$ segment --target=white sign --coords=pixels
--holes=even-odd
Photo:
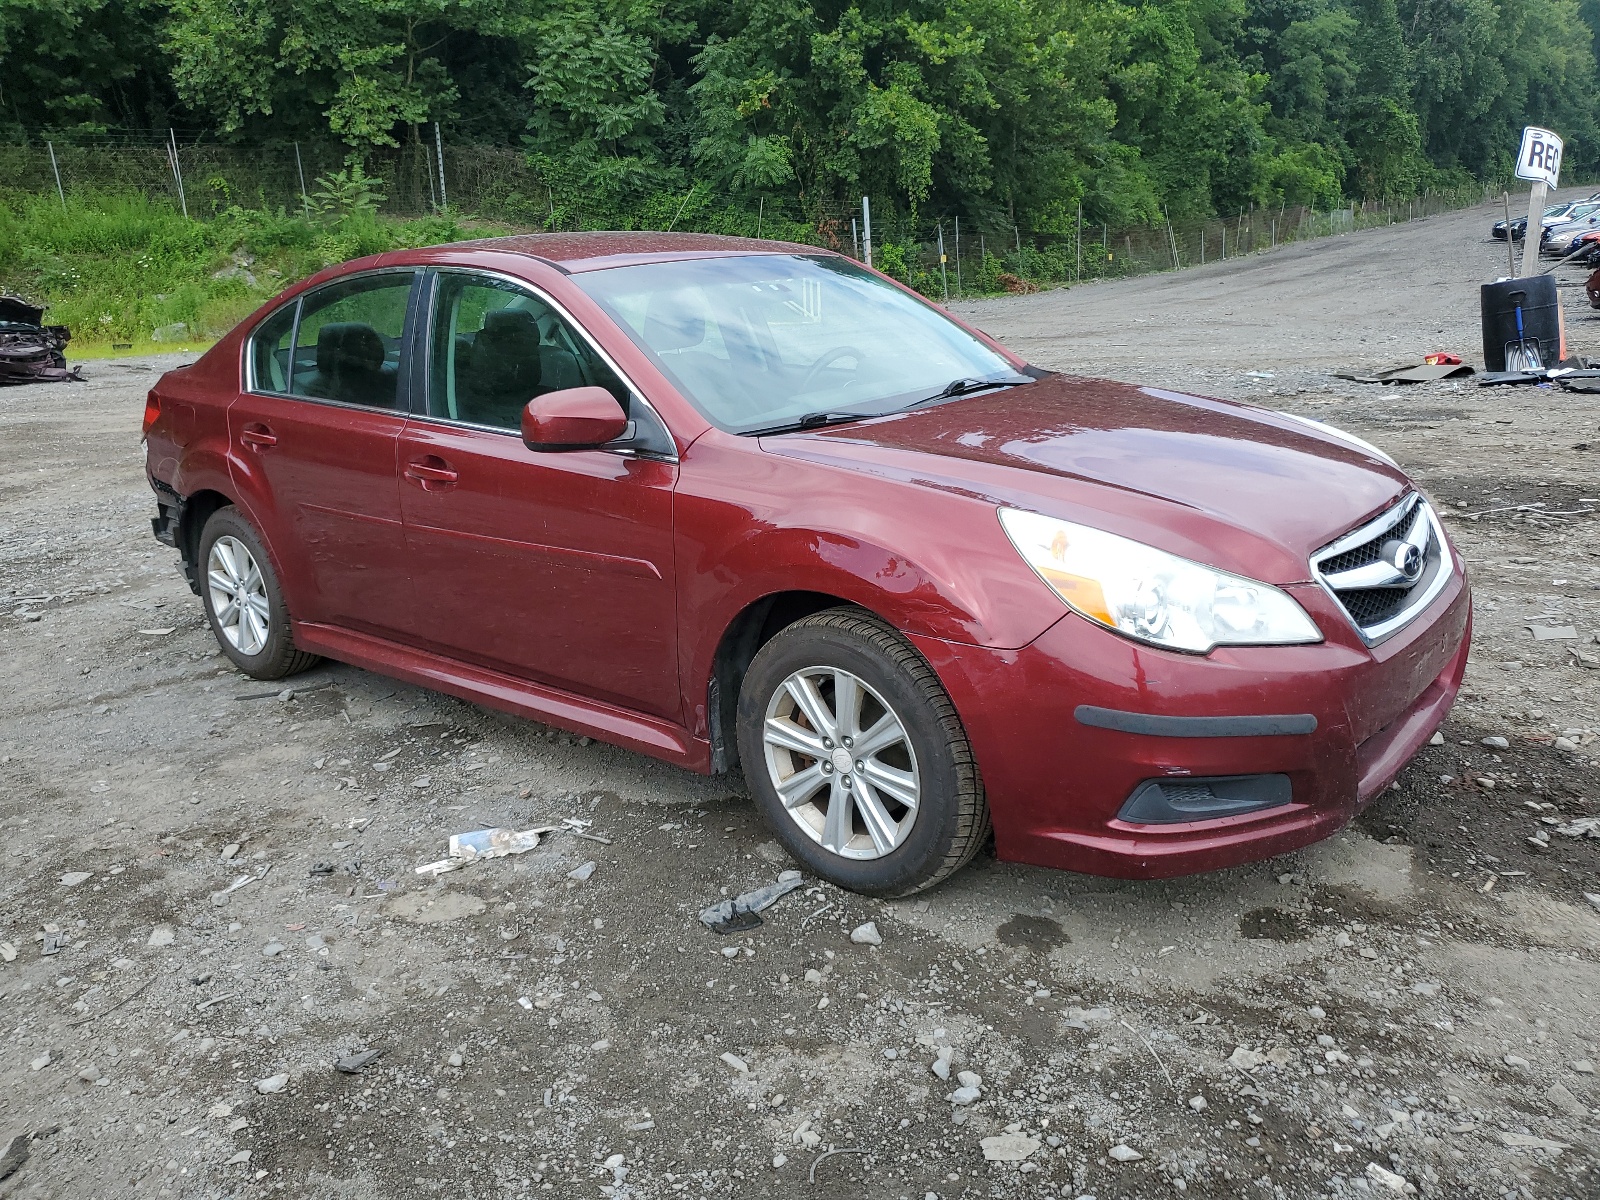
[[[1563,140],[1555,133],[1544,129],[1530,126],[1525,128],[1515,171],[1516,177],[1536,181],[1541,181],[1553,188],[1557,186],[1563,148]]]

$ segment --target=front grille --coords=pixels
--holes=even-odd
[[[1330,544],[1312,557],[1311,565],[1315,578],[1331,593],[1366,642],[1373,645],[1403,628],[1444,588],[1454,570],[1453,560],[1432,507],[1418,494],[1412,493],[1379,517]]]
[[[1411,589],[1405,588],[1377,588],[1373,589],[1359,589],[1336,593],[1348,613],[1358,626],[1369,627],[1390,618],[1403,608]]]

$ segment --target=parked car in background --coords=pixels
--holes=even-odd
[[[1600,203],[1587,203],[1573,207],[1565,220],[1545,228],[1542,235],[1540,249],[1542,255],[1559,258],[1564,257],[1573,250],[1579,237],[1600,227]]]
[[[1582,252],[1574,254],[1571,260],[1577,265],[1600,265],[1600,228],[1580,234],[1574,245],[1574,250]]]
[[[1600,197],[1593,197],[1588,200],[1574,200],[1545,208],[1542,220],[1543,227],[1547,228],[1573,218],[1573,210],[1596,200]],[[1512,219],[1509,226],[1513,242],[1523,240],[1527,223],[1527,215]],[[1503,219],[1493,224],[1491,236],[1497,240],[1506,240],[1508,225]]]
[[[1041,370],[905,287],[843,256],[805,246],[700,235],[591,233],[524,236],[384,254],[331,268],[285,291],[191,365],[165,374],[149,394],[144,427],[157,537],[175,547],[225,656],[251,677],[281,679],[326,656],[710,773],[736,770],[787,851],[824,879],[868,894],[901,895],[934,885],[973,858],[992,830],[999,858],[1118,877],[1168,877],[1275,855],[1329,836],[1372,801],[1443,722],[1464,676],[1471,608],[1465,565],[1424,494],[1383,451],[1313,420],[1230,402]]]

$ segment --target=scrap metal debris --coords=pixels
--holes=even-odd
[[[452,871],[476,861],[524,853],[536,847],[542,834],[558,831],[558,827],[550,826],[517,831],[506,828],[489,828],[451,836],[449,840],[449,857],[415,867],[416,874],[437,875]]]
[[[345,1055],[337,1059],[334,1065],[338,1072],[346,1074],[359,1074],[365,1066],[381,1055],[382,1049],[369,1049]]]
[[[607,845],[612,844],[610,839],[587,831],[593,822],[573,817],[562,818],[562,823],[566,828],[562,831],[579,838],[596,842]]]
[[[719,934],[727,934],[755,928],[763,923],[758,914],[771,906],[785,895],[801,886],[803,881],[799,871],[790,870],[782,873],[775,883],[750,891],[707,908],[699,914],[699,920],[710,930]]]
[[[68,368],[63,351],[71,336],[66,326],[42,326],[43,310],[14,297],[0,297],[0,386],[24,384],[34,382],[82,381],[83,377],[76,368]]]
[[[1407,364],[1364,374],[1352,372],[1336,372],[1333,377],[1359,383],[1394,384],[1423,383],[1473,375],[1474,368],[1453,355],[1434,354],[1427,356],[1430,361],[1417,364]],[[1453,358],[1455,362],[1444,361]]]

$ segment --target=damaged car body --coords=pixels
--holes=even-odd
[[[522,236],[387,254],[332,268],[286,291],[189,367],[168,373],[151,392],[144,423],[158,537],[177,547],[223,650],[246,674],[279,679],[329,657],[707,772],[739,770],[783,846],[824,879],[874,895],[908,894],[948,878],[992,836],[1000,859],[1113,876],[1154,878],[1220,868],[1301,848],[1342,828],[1388,784],[1445,719],[1465,671],[1471,606],[1464,564],[1425,496],[1381,450],[1317,422],[1236,403],[1041,370],[885,276],[818,248],[702,235],[595,233]]]
[[[63,353],[71,335],[66,326],[43,326],[44,309],[15,297],[0,296],[0,386],[42,382],[82,381],[77,371],[68,367]]]

